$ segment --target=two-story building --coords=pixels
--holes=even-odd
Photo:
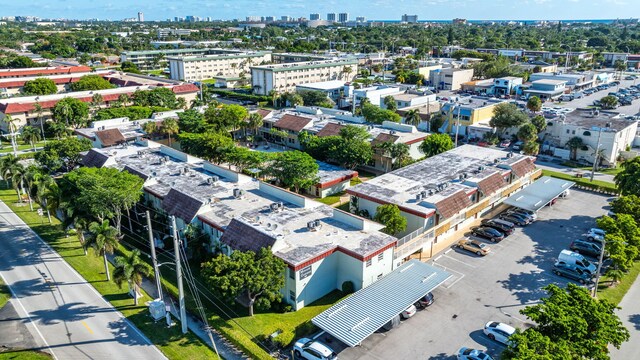
[[[464,98],[456,102],[445,102],[440,111],[446,119],[440,131],[453,134],[457,132],[459,135],[472,137],[469,128],[480,123],[488,123],[493,116],[495,107],[499,104],[505,102],[505,100],[484,98],[473,96],[469,98]]]
[[[567,84],[566,80],[543,79],[539,80],[532,81],[530,87],[526,89],[522,92],[528,97],[536,96],[542,100],[542,101],[546,101],[550,99],[555,99],[559,97],[564,94],[567,88],[566,84]]]
[[[474,73],[473,69],[446,68],[442,69],[438,69],[430,71],[429,84],[434,87],[441,90],[458,90],[461,88],[461,84],[471,81]]]
[[[516,94],[519,88],[523,83],[523,79],[520,77],[514,77],[510,76],[508,77],[496,78],[493,82],[492,93],[496,95],[507,95]]]

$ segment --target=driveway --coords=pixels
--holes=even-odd
[[[607,197],[586,192],[575,190],[568,199],[561,199],[551,208],[547,207],[539,211],[537,221],[524,228],[518,228],[516,232],[498,244],[488,243],[493,251],[484,258],[456,249],[450,249],[436,256],[430,263],[445,269],[455,275],[434,292],[436,302],[427,309],[420,311],[412,318],[404,321],[396,328],[386,332],[375,333],[364,341],[359,347],[347,348],[338,341],[325,335],[320,337],[338,352],[340,359],[455,359],[455,352],[462,346],[485,349],[492,355],[497,355],[505,348],[500,344],[489,340],[482,332],[483,325],[489,321],[500,321],[518,328],[525,328],[530,325],[518,311],[528,305],[536,304],[545,294],[541,287],[553,283],[563,287],[570,281],[551,273],[552,266],[560,251],[568,247],[569,243],[595,224],[593,218],[606,214],[608,207]]]

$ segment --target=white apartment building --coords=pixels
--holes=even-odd
[[[218,78],[238,78],[244,75],[248,77],[251,71],[249,66],[271,61],[271,52],[267,51],[261,51],[257,52],[248,52],[225,54],[218,54],[201,56],[175,57],[168,57],[170,73],[170,78],[174,80],[191,81],[198,81],[203,79]]]
[[[251,66],[251,76],[253,89],[255,94],[265,95],[274,90],[280,93],[291,91],[295,91],[296,85],[334,80],[342,80],[346,82],[351,81],[358,71],[358,61],[355,59],[336,59],[332,60],[310,61],[305,62],[278,64],[257,66]]]

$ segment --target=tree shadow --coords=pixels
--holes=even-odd
[[[428,360],[455,360],[456,358],[456,356],[443,353],[438,354],[434,355],[433,355],[428,358]]]
[[[487,348],[487,352],[491,354],[499,354],[505,349],[504,345],[496,341],[491,340],[484,334],[483,330],[475,330],[469,334],[470,338],[477,343]]]
[[[131,325],[127,323],[124,319],[118,319],[120,320],[109,322],[108,325],[109,328],[113,334],[115,339],[120,343],[128,345],[149,345],[142,337],[138,336],[132,336],[133,330]]]
[[[634,326],[637,331],[640,331],[640,314],[632,314],[634,315],[630,315],[628,319]]]
[[[77,302],[73,303],[66,303],[53,310],[38,310],[30,312],[30,317],[35,321],[37,321],[45,325],[50,325],[62,322],[69,322],[80,321],[88,318],[97,313],[113,312],[115,309],[108,307],[104,308],[91,305],[85,305],[82,303]],[[25,319],[25,323],[29,321],[29,319]]]

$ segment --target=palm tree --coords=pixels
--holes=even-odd
[[[576,137],[572,137],[568,142],[567,140],[566,146],[569,147],[570,151],[571,151],[570,158],[575,161],[577,157],[577,150],[583,146],[584,144],[582,138],[575,136]]]
[[[143,130],[147,135],[150,139],[153,134],[158,132],[158,128],[156,122],[154,121],[149,121],[145,123],[144,123],[142,127]]]
[[[97,256],[103,256],[105,271],[107,277],[107,281],[110,281],[111,279],[108,267],[107,254],[113,254],[118,244],[117,231],[114,227],[110,226],[109,221],[105,219],[102,223],[92,222],[89,227],[90,234],[87,238],[85,244],[84,243],[85,248],[93,248]]]
[[[185,99],[181,97],[178,97],[176,100],[177,107],[180,109],[185,109],[187,108],[187,104]]]
[[[276,106],[276,101],[278,100],[279,96],[278,92],[275,90],[270,90],[268,94],[270,96],[271,96],[272,101],[272,105],[274,108],[278,108]]]
[[[21,136],[24,142],[29,142],[32,147],[35,152],[36,150],[36,146],[35,144],[41,139],[41,135],[40,130],[32,126],[25,126],[22,130]]]
[[[129,286],[133,288],[134,292],[134,303],[136,307],[138,304],[138,289],[140,286],[144,277],[150,275],[151,271],[149,267],[140,257],[140,252],[138,249],[134,249],[129,256],[117,256],[115,259],[115,268],[113,272],[113,278],[115,283],[121,288],[124,281],[128,282]]]
[[[54,122],[50,124],[50,128],[57,140],[60,140],[61,137],[65,137],[69,134],[69,130],[65,124],[58,122]]]
[[[45,146],[46,144],[46,138],[44,130],[44,121],[42,118],[43,109],[41,105],[40,104],[36,102],[34,105],[34,110],[38,116],[38,120],[40,125],[41,133]]]
[[[348,77],[348,76],[353,70],[351,66],[344,66],[341,72],[341,78]]]
[[[93,108],[94,106],[94,116],[99,111],[100,107],[100,106],[104,101],[104,99],[102,95],[98,93],[95,93],[92,97],[91,104]]]
[[[22,194],[21,194],[24,190],[24,183],[27,178],[27,174],[26,170],[22,164],[17,163],[8,169],[11,178],[11,182],[14,189],[17,193],[20,203],[22,203]],[[29,200],[30,202],[30,195]]]
[[[614,267],[611,267],[606,273],[606,275],[610,278],[611,282],[610,281],[610,286],[612,286],[620,282],[620,281],[624,276],[625,275],[624,271],[618,268]]]
[[[30,177],[30,188],[36,200],[46,211],[49,223],[51,224],[50,207],[50,200],[53,196],[53,204],[57,205],[57,198],[59,194],[59,189],[57,189],[57,184],[52,177],[37,169],[33,171]]]
[[[263,119],[261,115],[257,113],[253,113],[249,115],[247,126],[249,129],[253,130],[253,134],[256,135],[259,128],[263,126]]]
[[[0,157],[0,176],[6,183],[7,187],[9,186],[11,178],[11,172],[12,168],[18,165],[18,158],[12,154],[9,154],[3,157]]]
[[[4,118],[4,120],[7,124],[8,129],[14,156],[17,156],[17,147],[15,135],[17,130],[17,127],[15,123],[18,120],[11,117],[13,116],[6,114]]]
[[[406,112],[405,117],[405,123],[410,124],[415,126],[419,126],[422,120],[419,113],[418,109],[413,109]]]
[[[127,106],[130,100],[129,96],[126,94],[121,94],[120,96],[119,94],[118,100],[123,106]]]
[[[172,140],[171,136],[178,133],[179,129],[178,122],[174,119],[169,118],[164,120],[163,121],[161,128],[159,129],[161,133],[168,136],[169,144],[169,146],[171,146]]]

